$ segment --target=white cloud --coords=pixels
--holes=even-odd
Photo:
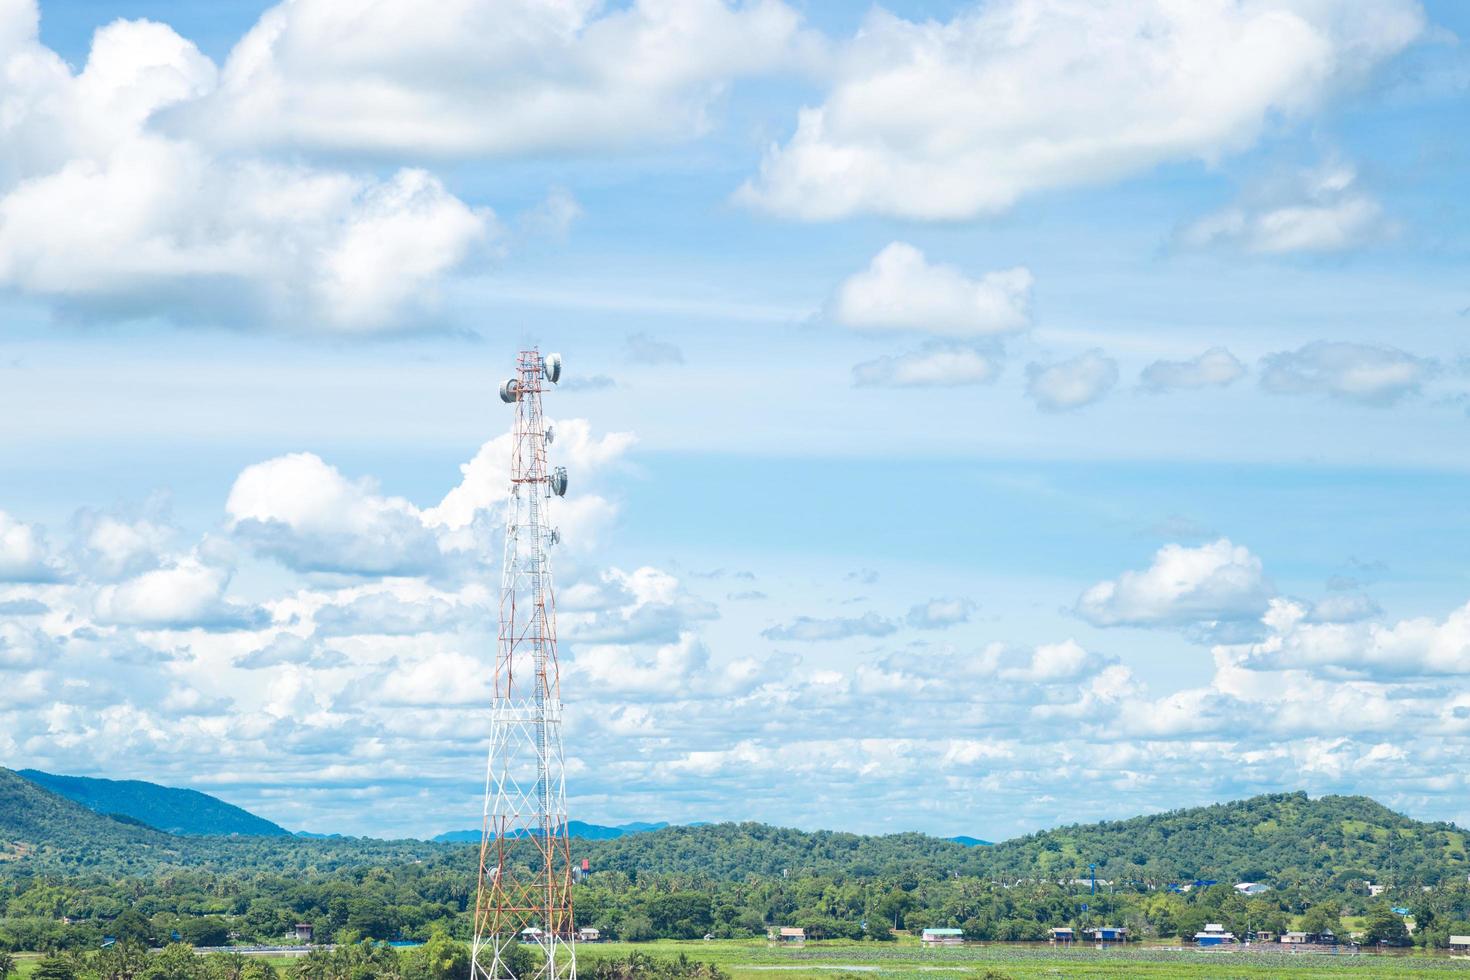
[[[231,577],[229,569],[206,563],[196,556],[186,556],[162,568],[146,572],[118,584],[105,586],[96,593],[95,609],[98,620],[107,623],[166,629],[250,629],[264,625],[269,618],[264,611],[227,598],[226,593]]]
[[[951,387],[991,383],[998,377],[1001,367],[997,356],[971,347],[936,343],[926,345],[919,350],[896,356],[884,356],[855,365],[852,370],[855,385],[862,387]]]
[[[1365,193],[1355,189],[1356,174],[1350,167],[1330,165],[1301,175],[1288,189],[1267,192],[1265,200],[1231,206],[1206,216],[1186,227],[1179,236],[1183,244],[1197,248],[1226,245],[1261,254],[1342,251],[1381,237],[1388,229],[1380,204]]]
[[[1242,649],[1240,664],[1258,670],[1306,669],[1323,670],[1378,679],[1420,676],[1470,676],[1470,603],[1455,610],[1441,622],[1425,616],[1404,620],[1388,625],[1372,622],[1313,622],[1305,608],[1291,603],[1276,619],[1273,634],[1262,642]]]
[[[1037,190],[1110,181],[1174,161],[1211,161],[1253,145],[1271,120],[1300,118],[1410,44],[1423,30],[1424,16],[1414,0],[1293,0],[1185,3],[1066,0],[999,0],[964,10],[949,21],[910,21],[876,8],[840,56],[832,86],[821,106],[801,109],[793,137],[768,151],[757,178],[740,189],[740,199],[772,212],[808,220],[834,219],[860,213],[950,221],[1003,210]]]
[[[1087,589],[1077,601],[1076,611],[1086,620],[1100,626],[1184,626],[1222,621],[1255,619],[1265,613],[1271,593],[1260,560],[1246,548],[1223,538],[1196,548],[1171,543],[1159,549],[1150,567],[1142,571],[1127,571],[1114,580],[1100,582]]]
[[[439,504],[422,512],[426,523],[451,530],[463,529],[471,525],[478,513],[498,506],[505,501],[510,478],[511,436],[507,434],[485,442],[472,460],[460,466],[462,481],[447,493]],[[553,440],[551,453],[569,469],[570,478],[575,481],[617,463],[637,441],[630,432],[615,432],[595,437],[586,419],[565,419],[552,422]],[[593,520],[611,513],[611,505],[595,495],[580,495],[562,500],[566,507],[558,512],[557,520],[575,530],[590,532]]]
[[[83,509],[74,518],[76,537],[74,549],[78,565],[94,578],[114,580],[136,574],[158,565],[177,532],[164,515],[152,514],[134,517]]]
[[[1262,361],[1261,386],[1272,394],[1325,394],[1338,399],[1376,406],[1388,406],[1419,392],[1423,383],[1437,372],[1437,364],[1432,360],[1415,356],[1396,348],[1347,342],[1316,341],[1293,351],[1284,351],[1268,355]]]
[[[234,658],[233,666],[241,669],[252,670],[289,665],[296,665],[318,669],[328,669],[347,665],[348,659],[340,651],[323,649],[309,638],[286,632],[279,632],[266,644]]]
[[[1029,662],[1022,665],[1000,669],[999,676],[1005,680],[1050,683],[1075,680],[1098,671],[1106,664],[1099,655],[1086,650],[1074,640],[1070,639],[1059,643],[1038,645],[1032,653]]]
[[[413,157],[506,155],[644,147],[650,141],[688,139],[707,128],[706,109],[732,79],[803,61],[814,42],[801,32],[798,13],[776,0],[756,0],[735,7],[719,0],[641,1],[615,6],[594,0],[450,0],[435,5],[432,18],[411,0],[339,3],[332,0],[299,0],[270,8],[232,51],[222,71],[219,91],[179,117],[176,124],[222,144]]]
[[[1098,349],[1091,349],[1073,358],[1049,364],[1032,363],[1027,366],[1027,393],[1041,410],[1051,412],[1069,411],[1080,408],[1100,400],[1116,385],[1118,378],[1118,363]]]
[[[965,598],[936,598],[911,608],[905,618],[908,625],[923,629],[941,629],[967,622],[978,606],[973,601]]]
[[[775,641],[820,642],[839,640],[854,637],[883,637],[897,630],[893,623],[875,613],[869,612],[860,617],[819,618],[800,615],[788,623],[768,628],[762,632],[762,636]]]
[[[42,530],[37,526],[20,521],[0,509],[0,582],[43,582],[55,580],[59,573],[59,566],[50,553]]]
[[[418,510],[406,499],[379,495],[375,482],[368,479],[350,480],[312,453],[293,453],[245,467],[232,486],[225,506],[231,530],[259,550],[298,570],[374,574],[420,574],[433,568],[441,556],[435,537],[420,519]]]
[[[347,333],[411,327],[432,316],[437,282],[465,262],[497,232],[493,214],[467,206],[424,171],[407,169],[382,179],[215,152],[183,136],[162,134],[152,125],[159,113],[201,99],[216,87],[216,67],[191,44],[160,23],[118,20],[97,31],[85,69],[75,75],[35,38],[31,4],[12,5],[10,47],[0,50],[0,76],[12,79],[0,131],[8,151],[0,167],[0,283],[52,300],[63,312],[106,318],[164,317],[182,323],[221,323],[258,328]]]
[[[1214,347],[1191,359],[1180,361],[1159,360],[1148,365],[1141,373],[1140,384],[1144,390],[1159,393],[1175,390],[1228,386],[1243,376],[1246,370],[1243,364],[1225,348]]]
[[[934,335],[968,338],[1006,334],[1025,329],[1029,325],[1032,277],[1028,270],[1020,267],[988,273],[974,280],[952,265],[930,263],[919,249],[902,242],[892,242],[874,257],[868,267],[842,282],[830,304],[830,316],[839,323],[859,331],[915,331]]]

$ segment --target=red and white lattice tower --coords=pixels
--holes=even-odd
[[[501,399],[515,407],[515,415],[492,716],[472,948],[471,980],[576,980],[575,939],[572,904],[572,869],[568,839],[554,594],[548,550],[558,536],[546,517],[549,501],[566,493],[566,470],[548,467],[547,450],[553,435],[542,414],[542,392],[560,378],[561,357],[531,349],[519,353],[517,374],[501,387]],[[538,945],[545,960],[516,978],[516,947],[523,942]]]

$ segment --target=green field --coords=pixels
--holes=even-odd
[[[720,965],[736,980],[939,980],[979,980],[985,976],[1030,980],[1034,978],[1211,978],[1248,980],[1284,977],[1305,980],[1350,976],[1388,980],[1423,977],[1427,974],[1470,975],[1470,960],[1428,955],[1324,954],[1293,954],[1281,952],[1207,951],[1150,946],[1133,946],[1103,950],[1088,947],[1060,949],[1045,945],[987,945],[926,949],[913,942],[886,944],[835,942],[812,943],[803,948],[775,948],[760,940],[694,942],[665,940],[647,943],[600,943],[579,948],[579,964],[599,958],[623,957],[632,952],[663,958],[686,957]],[[38,959],[33,953],[19,956],[20,978],[30,977]],[[266,957],[287,977],[293,957]]]
[[[1470,960],[1431,956],[1293,954],[1273,952],[1174,950],[1149,945],[1099,950],[1091,947],[1060,949],[1043,944],[1033,946],[987,945],[926,949],[916,944],[812,943],[801,949],[775,948],[759,941],[662,941],[638,944],[612,943],[581,946],[579,963],[596,957],[621,956],[633,951],[660,956],[684,955],[721,965],[737,980],[833,980],[847,972],[845,980],[878,977],[888,980],[942,980],[947,975],[974,980],[989,970],[1012,978],[1091,977],[1312,978],[1352,975],[1390,980],[1434,974],[1470,974]]]

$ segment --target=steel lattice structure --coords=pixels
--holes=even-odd
[[[576,980],[575,937],[572,903],[572,867],[568,840],[554,592],[547,549],[558,537],[546,518],[549,500],[566,492],[566,470],[548,468],[547,449],[553,436],[542,415],[542,390],[560,377],[560,356],[531,349],[519,353],[517,374],[501,388],[501,398],[515,407],[510,492],[505,538],[499,630],[472,950],[471,980]],[[532,971],[516,978],[513,954],[522,941],[539,946],[545,960]]]

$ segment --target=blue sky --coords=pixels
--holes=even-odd
[[[760,819],[799,826],[1003,837],[1046,826],[1288,789],[1369,794],[1420,817],[1465,820],[1470,726],[1466,473],[1470,444],[1470,214],[1470,13],[1457,4],[1272,0],[1169,5],[1028,0],[918,4],[450,2],[432,23],[399,3],[170,4],[0,1],[0,373],[0,756],[0,764],[191,784],[300,829],[425,835],[476,822],[502,479],[496,441],[510,424],[493,391],[524,343],[564,352],[568,383],[551,397],[573,479],[560,562],[572,815],[589,821]]]

